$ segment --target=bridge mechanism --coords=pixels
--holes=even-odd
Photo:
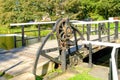
[[[69,20],[70,19],[63,18],[58,20],[57,20],[54,26],[52,31],[50,31],[52,32],[48,34],[40,47],[37,53],[34,67],[33,73],[36,77],[36,72],[39,56],[41,55],[45,57],[50,59],[52,61],[60,65],[61,65],[62,72],[63,70],[64,72],[67,68],[67,64],[68,65],[72,66],[78,64],[79,59],[80,61],[81,55],[79,51],[79,48],[80,50],[83,46],[82,45],[78,45],[78,41],[83,40],[84,40],[84,38],[82,34],[80,32],[76,27],[72,26]],[[58,45],[58,47],[50,49],[44,50],[43,49],[44,46],[47,41],[52,34],[56,33],[54,34],[56,34]],[[46,52],[50,52],[55,51],[58,50],[59,50],[59,58],[57,60],[46,54],[44,53]]]

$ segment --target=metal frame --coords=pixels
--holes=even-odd
[[[36,75],[37,66],[40,55],[44,56],[45,57],[58,64],[61,64],[61,68],[63,72],[67,69],[67,61],[66,57],[68,52],[71,53],[72,53],[70,49],[70,46],[76,46],[76,51],[79,49],[77,41],[78,42],[80,40],[84,40],[84,38],[80,31],[78,29],[74,27],[69,23],[69,19],[64,18],[62,19],[57,20],[54,26],[52,31],[46,36],[42,44],[39,48],[37,52],[37,53],[34,66],[33,73],[35,76],[36,79],[37,73]],[[50,49],[44,50],[43,49],[43,48],[47,41],[53,33],[56,33],[58,43],[58,47]],[[57,50],[59,50],[60,60],[59,59],[57,60],[46,54],[45,53],[51,52]],[[71,41],[73,40],[70,40],[70,39],[73,34],[75,40]],[[80,35],[79,36],[79,37],[78,39],[76,34]]]

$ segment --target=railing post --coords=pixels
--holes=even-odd
[[[89,24],[87,24],[87,40],[90,40],[90,35],[91,31],[90,33],[91,25]]]
[[[41,39],[40,30],[40,24],[38,24],[38,41],[42,40]]]
[[[25,38],[24,35],[24,24],[22,27],[22,46],[25,46],[26,44]]]
[[[116,46],[113,46],[113,48],[111,54],[111,60],[112,64],[111,62],[112,66],[112,80],[118,80],[118,70],[116,64],[117,66],[116,61],[116,48],[117,50]]]
[[[109,75],[109,80],[112,80],[112,62],[110,57],[109,64],[109,74],[108,77]]]
[[[52,33],[51,38],[51,39],[55,39],[54,33]],[[55,24],[53,22],[52,27],[53,25],[52,30]]]
[[[85,24],[82,25],[82,29],[83,35],[85,33],[85,29],[83,28],[85,28]]]
[[[95,24],[95,33],[96,35],[98,31],[97,28],[97,24]]]
[[[101,42],[102,41],[101,34],[101,26],[99,22],[98,27],[98,33],[99,41]]]
[[[115,57],[117,69],[118,69],[118,53],[119,49],[117,47]]]
[[[108,30],[107,34],[108,42],[110,42],[110,22],[108,22]]]
[[[16,48],[17,47],[16,36],[14,36],[14,48]]]
[[[117,39],[118,37],[118,22],[115,22],[115,34],[114,32],[115,36],[114,39]]]
[[[91,69],[93,65],[92,64],[92,45],[93,44],[89,43],[89,66]]]
[[[66,49],[62,49],[61,56],[60,55],[61,59],[61,67],[63,72],[67,71],[66,70]]]
[[[76,49],[78,52],[78,48],[77,39],[76,32],[73,30],[75,41]]]

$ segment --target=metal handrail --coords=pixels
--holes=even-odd
[[[11,36],[17,36],[22,37],[22,35],[20,34],[0,34],[0,37]],[[26,35],[25,36],[26,38]]]
[[[112,76],[112,80],[118,80],[118,75],[117,66],[115,58],[116,52],[117,47],[115,46],[114,45],[111,55],[111,67],[113,67],[109,69],[113,69],[110,71],[112,71],[112,75],[110,76]]]

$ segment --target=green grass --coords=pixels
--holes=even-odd
[[[0,77],[5,77],[7,80],[12,78],[15,77],[11,75],[6,73],[0,72]]]
[[[79,66],[75,66],[77,67],[73,67],[73,70],[78,71],[80,73],[74,76],[75,77],[71,77],[67,80],[102,80],[102,79],[91,76],[89,73],[91,70],[90,68],[86,68]]]
[[[83,74],[78,74],[73,77],[67,80],[100,80],[102,79],[96,78],[86,73],[81,73]]]
[[[36,80],[42,80],[44,79],[40,76],[38,76],[37,75]]]

